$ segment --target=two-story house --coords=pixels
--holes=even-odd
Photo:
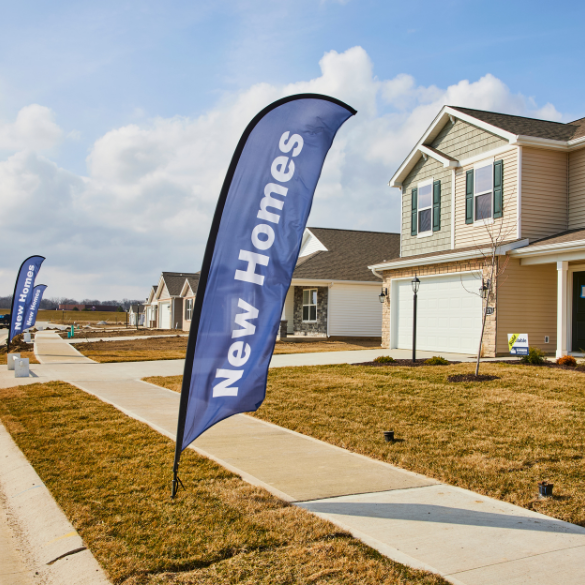
[[[390,348],[412,348],[413,298],[411,282],[415,275],[421,280],[418,296],[417,348],[431,351],[473,353],[478,349],[482,320],[481,287],[489,288],[489,308],[482,350],[484,357],[507,353],[509,333],[528,333],[529,343],[557,356],[585,351],[585,118],[567,124],[445,105],[391,179],[390,186],[402,189],[400,257],[369,267],[383,278],[384,309],[383,326],[383,346]],[[490,281],[486,259],[495,249],[499,277]]]

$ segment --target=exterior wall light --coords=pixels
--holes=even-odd
[[[482,280],[482,285],[480,289],[479,290],[481,298],[486,299],[487,299],[489,292],[490,286],[490,282],[489,278],[486,282]]]
[[[382,303],[383,304],[388,295],[388,289],[386,288],[382,288],[381,293],[378,298],[379,298],[380,303]]]

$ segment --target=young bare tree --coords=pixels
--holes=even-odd
[[[490,302],[495,300],[498,283],[502,284],[502,277],[507,267],[509,260],[509,256],[504,254],[502,249],[504,244],[515,239],[515,226],[513,222],[508,223],[496,220],[492,223],[485,222],[483,234],[487,236],[485,243],[476,243],[476,248],[483,258],[481,265],[481,284],[478,291],[469,290],[465,285],[461,277],[461,284],[468,293],[482,297],[482,322],[476,364],[475,375],[479,376],[479,370],[486,323],[490,307]],[[515,191],[511,191],[504,199],[505,208],[515,195]]]

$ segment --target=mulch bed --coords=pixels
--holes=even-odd
[[[456,383],[459,382],[483,382],[496,380],[501,378],[498,376],[490,375],[486,375],[478,374],[480,375],[470,374],[460,374],[448,376],[448,381]]]
[[[392,362],[377,362],[373,361],[353,364],[353,365],[358,366],[380,367],[393,366],[403,366],[412,367],[427,366],[438,365],[436,364],[427,364],[424,359],[418,360],[414,362],[410,359],[397,359]],[[458,361],[452,361],[447,364],[439,364],[442,365],[453,365],[463,363]]]

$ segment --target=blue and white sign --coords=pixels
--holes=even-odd
[[[34,284],[42,263],[46,259],[41,256],[31,256],[24,261],[19,270],[12,302],[11,315],[11,326],[8,340],[9,342],[17,335],[23,332],[25,328],[24,324],[28,309],[32,299]]]
[[[585,286],[582,285],[581,287],[581,291],[580,298],[585,298]]]
[[[338,130],[345,121],[356,113],[353,108],[335,99],[315,94],[305,94],[282,99],[268,107],[255,117],[244,133],[234,155],[221,193],[205,255],[195,304],[185,368],[177,437],[177,453],[181,451],[209,427],[234,414],[257,410],[264,400],[268,368],[274,347],[286,294],[290,285],[315,190],[326,155]]]
[[[42,284],[34,287],[31,303],[30,303],[25,320],[24,327],[26,329],[32,328],[35,324],[38,311],[44,292],[48,286]]]
[[[511,355],[528,355],[529,353],[528,334],[508,334],[508,340],[509,350]]]

